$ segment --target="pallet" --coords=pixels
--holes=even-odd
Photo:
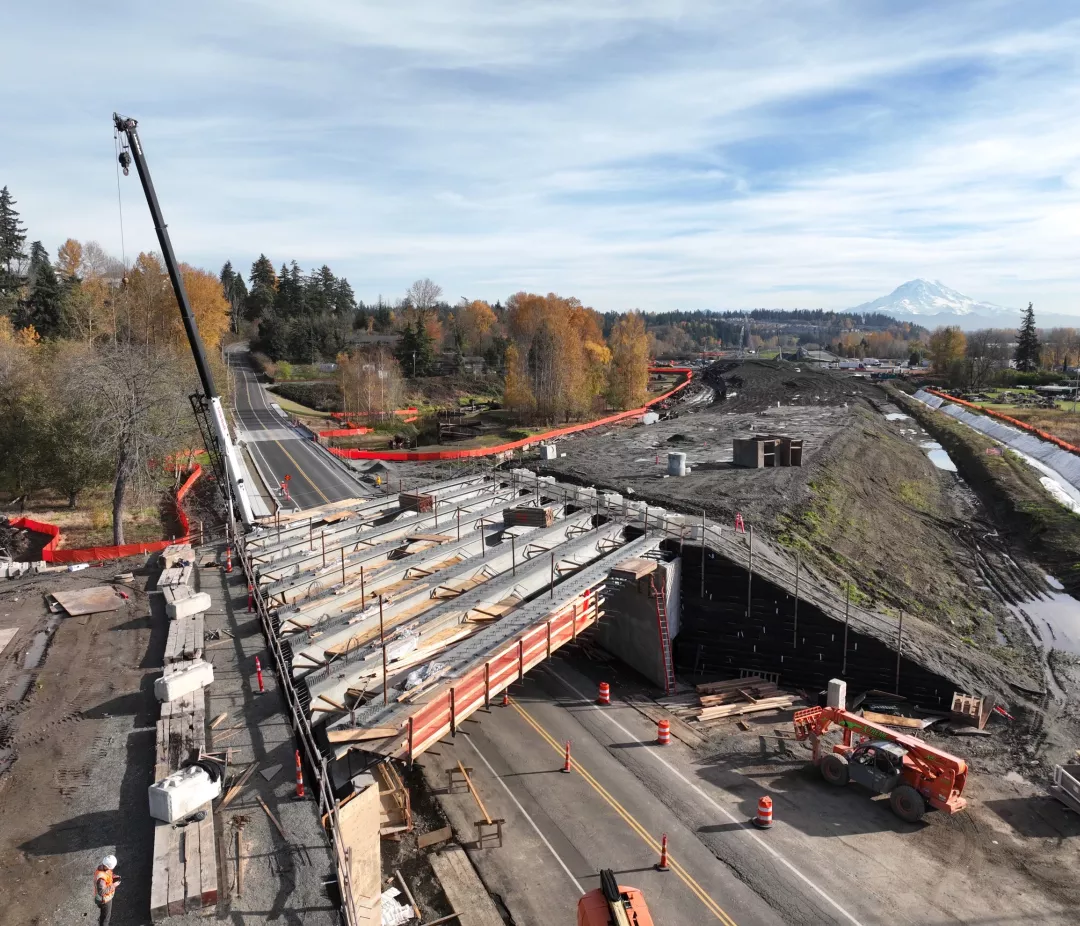
[[[218,872],[213,808],[211,802],[199,808],[207,813],[202,821],[181,827],[158,821],[154,831],[154,850],[151,883],[151,920],[156,923],[168,917],[195,911],[210,913],[215,910],[218,898]],[[159,781],[176,771],[186,763],[197,759],[207,748],[205,707],[205,689],[200,690],[161,705],[161,714],[157,724],[155,752],[155,781]],[[204,631],[203,614],[171,620],[165,656],[167,671],[174,671],[184,667],[185,662],[202,655]]]
[[[205,612],[194,615],[177,618],[170,622],[164,658],[165,665],[201,658],[204,647],[205,623]]]

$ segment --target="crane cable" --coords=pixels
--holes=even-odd
[[[127,275],[126,250],[124,238],[124,231],[120,176],[120,157],[121,145],[119,139],[119,134],[114,126],[114,162],[116,170],[118,201],[119,219],[123,266],[125,280]],[[126,141],[123,146],[126,148]]]

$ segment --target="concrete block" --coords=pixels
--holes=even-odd
[[[148,790],[150,816],[156,819],[171,823],[182,819],[198,810],[221,794],[221,779],[213,781],[204,769],[196,766],[189,766],[150,786]]]
[[[833,708],[846,709],[846,700],[847,686],[845,681],[838,679],[831,679],[828,684],[827,706]]]
[[[169,670],[154,682],[154,692],[159,701],[166,702],[171,701],[198,690],[212,683],[214,678],[212,665],[200,659],[174,670]]]
[[[553,444],[541,444],[539,448],[540,458],[542,460],[552,460],[556,458],[556,446]]]
[[[207,611],[211,607],[212,601],[210,595],[204,592],[192,594],[185,598],[178,598],[166,603],[166,614],[171,618],[187,617]]]
[[[655,412],[645,412],[642,417],[642,423],[646,425],[656,424],[660,418],[659,414]]]
[[[187,544],[171,544],[162,551],[161,556],[162,565],[165,569],[170,568],[182,561],[190,562],[194,562],[195,557],[193,548]]]

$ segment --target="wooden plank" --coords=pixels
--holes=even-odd
[[[869,722],[907,728],[923,729],[923,722],[919,719],[868,711],[864,710],[862,716]]]
[[[430,832],[422,834],[417,837],[417,848],[422,849],[427,848],[452,838],[452,828],[448,826]]]
[[[376,739],[382,739],[399,733],[399,728],[391,727],[376,727],[368,728],[327,730],[328,742],[332,744],[341,743],[359,742]]]
[[[459,846],[452,846],[427,856],[438,878],[454,912],[461,915],[461,920],[473,926],[503,926],[503,920],[464,852]]]
[[[80,616],[116,610],[123,606],[124,600],[116,592],[114,588],[106,585],[71,591],[50,593],[50,597],[55,601],[71,616]]]
[[[289,838],[285,830],[265,802],[261,796],[257,795],[257,800],[260,805],[283,839],[287,841]]]

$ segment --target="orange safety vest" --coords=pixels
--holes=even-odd
[[[101,904],[105,904],[112,900],[115,892],[114,875],[112,870],[99,866],[94,875],[94,897],[97,902]],[[104,889],[103,893],[99,894],[98,885],[98,881],[104,881]]]

